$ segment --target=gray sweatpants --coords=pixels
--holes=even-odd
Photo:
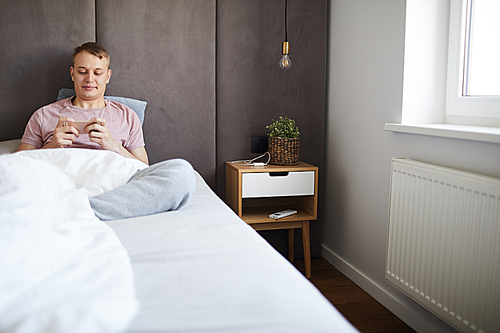
[[[196,185],[196,179],[194,171],[190,163],[182,159],[173,159],[157,163],[134,174],[127,183],[117,188],[96,196],[89,199],[92,208],[96,216],[102,220],[111,220],[128,218],[153,214],[178,209],[188,202],[194,192]]]

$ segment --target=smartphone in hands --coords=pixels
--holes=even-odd
[[[85,120],[75,120],[75,121],[68,123],[77,129],[80,134],[87,134],[89,133],[85,132],[85,127],[91,124],[96,123],[95,121]]]

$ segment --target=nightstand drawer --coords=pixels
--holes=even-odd
[[[297,172],[269,172],[247,173],[242,173],[242,198],[249,198],[281,196],[293,196],[314,195],[315,175],[315,171],[299,171]]]

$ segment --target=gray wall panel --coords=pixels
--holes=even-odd
[[[190,161],[212,187],[215,188],[215,0],[179,0],[149,1],[97,0],[97,41],[111,53],[111,67],[113,71],[107,94],[137,98],[148,102],[144,125],[146,148],[152,163],[171,158],[182,157]]]
[[[320,168],[320,208],[318,221],[311,224],[311,248],[314,256],[320,256],[323,180],[324,150],[326,55],[327,0],[288,0],[288,36],[292,66],[289,70],[281,70],[278,65],[281,54],[281,48],[284,37],[284,1],[254,0],[219,0],[217,4],[217,189],[219,195],[224,196],[224,161],[246,159],[257,156],[250,151],[250,136],[267,135],[266,126],[281,115],[295,119],[301,132],[301,160],[316,165]],[[282,235],[277,235],[273,244],[287,238]],[[301,253],[300,239],[296,248],[297,253]],[[279,251],[286,251],[286,242],[282,242],[285,248]]]
[[[60,87],[72,87],[69,71],[72,49],[83,42],[94,40],[106,47],[111,55],[112,77],[106,94],[142,99],[148,102],[144,126],[146,146],[151,163],[177,157],[188,159],[218,194],[224,198],[224,161],[254,157],[250,152],[250,136],[267,134],[265,127],[280,115],[288,116],[296,120],[301,130],[301,160],[320,166],[320,199],[319,220],[311,226],[313,256],[318,256],[322,215],[324,143],[327,0],[290,0],[288,29],[293,65],[289,71],[280,70],[277,63],[281,55],[281,44],[284,38],[284,0],[114,0],[72,1],[58,0],[6,2],[2,0],[0,13],[1,41],[8,51],[0,53],[0,65],[5,78],[0,81],[0,111],[4,117],[0,125],[0,140],[19,138],[29,117],[37,108],[53,101]],[[297,253],[301,253],[300,240],[297,232]]]
[[[3,0],[0,3],[0,44],[2,48],[0,55],[0,71],[2,75],[0,82],[0,140],[20,138],[27,122],[34,111],[42,106],[55,101],[59,89],[63,87],[72,87],[72,83],[68,68],[72,65],[71,55],[75,46],[95,39],[95,1],[85,0],[80,1],[56,0],[9,1]]]

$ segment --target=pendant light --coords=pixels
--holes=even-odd
[[[285,22],[284,26],[285,30],[285,40],[283,41],[282,48],[282,56],[279,62],[279,65],[281,69],[289,69],[291,66],[291,61],[289,55],[289,43],[287,37],[287,0],[285,0]]]

